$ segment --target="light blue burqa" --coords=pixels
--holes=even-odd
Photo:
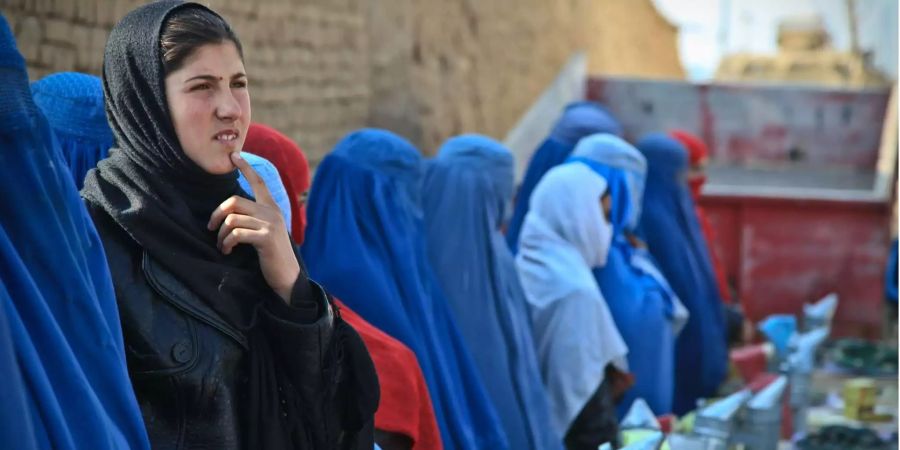
[[[465,135],[448,140],[428,166],[423,187],[423,204],[427,245],[431,261],[463,337],[470,350],[502,422],[512,449],[529,450],[562,449],[562,439],[548,424],[550,420],[549,404],[540,377],[525,297],[517,276],[513,257],[499,228],[512,196],[514,163],[512,154],[497,141],[480,135]]]

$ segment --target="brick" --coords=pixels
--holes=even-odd
[[[9,16],[25,8],[24,0],[6,0],[2,4],[3,6],[0,10],[8,19],[12,18]]]
[[[40,51],[40,44],[43,39],[43,26],[39,19],[33,16],[25,16],[14,26],[18,48],[27,62],[35,62],[39,59]]]
[[[40,60],[41,65],[50,68],[54,71],[70,71],[75,69],[76,63],[76,52],[74,48],[69,48],[51,44],[41,44],[40,51]]]
[[[79,68],[90,73],[98,74],[101,72],[106,40],[108,33],[106,28],[96,26],[92,27],[85,27],[82,29],[84,34],[83,40],[84,44],[78,44],[79,57],[78,62]]]
[[[104,27],[95,26],[91,28],[90,35],[90,42],[92,50],[93,51],[101,55],[101,61],[103,52],[104,53],[110,30]]]
[[[134,9],[134,5],[130,1],[126,0],[114,0],[112,7],[112,23],[115,24],[120,20],[129,12]]]
[[[279,18],[291,15],[296,8],[302,8],[302,5],[297,5],[282,1],[270,2],[266,5],[257,9],[260,18],[272,19],[273,18]],[[235,0],[239,2],[242,0]]]
[[[31,82],[39,80],[53,72],[49,69],[41,67],[32,66],[28,65],[27,68],[29,79]]]
[[[42,67],[53,67],[54,63],[59,59],[56,57],[57,51],[57,47],[51,44],[40,44],[39,49],[39,56],[35,62]]]
[[[79,70],[87,70],[91,65],[91,60],[90,55],[92,51],[90,40],[90,29],[87,25],[79,24],[71,25],[71,31],[68,37],[68,41],[73,45],[76,50],[76,61],[75,63]]]
[[[111,28],[116,22],[118,18],[116,15],[117,12],[116,5],[119,1],[108,0],[97,7],[94,12],[93,20],[93,24]]]
[[[46,19],[44,22],[44,38],[49,41],[60,43],[73,42],[73,37],[72,32],[73,26],[72,22],[68,20],[58,19]]]
[[[36,1],[38,0],[20,0],[20,5],[23,13],[35,13],[37,8]]]
[[[96,19],[96,14],[98,5],[96,0],[71,0],[77,2],[74,20],[86,24],[93,23]]]
[[[34,11],[39,14],[43,16],[51,15],[54,13],[54,9],[53,0],[37,0],[35,3],[35,7]]]
[[[55,0],[53,8],[56,16],[63,19],[70,19],[75,16],[76,2],[75,0]]]

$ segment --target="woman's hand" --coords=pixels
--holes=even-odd
[[[614,401],[618,403],[624,395],[636,382],[635,376],[633,373],[621,371],[613,365],[609,364],[606,371],[606,376],[608,380]]]
[[[268,284],[284,301],[289,301],[292,289],[300,273],[300,267],[294,252],[287,229],[280,211],[260,176],[238,153],[234,151],[231,155],[231,160],[249,182],[256,201],[237,196],[232,196],[219,205],[212,213],[208,225],[209,230],[219,229],[217,244],[221,252],[227,255],[239,244],[251,244],[258,253],[261,270]]]
[[[631,246],[637,249],[647,249],[647,244],[632,233],[626,231],[625,234],[626,237]]]

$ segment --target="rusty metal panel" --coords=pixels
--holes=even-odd
[[[715,233],[715,241],[709,243],[711,251],[715,253],[724,267],[726,278],[730,286],[739,294],[741,286],[741,281],[738,275],[741,265],[740,235],[742,215],[741,203],[730,198],[716,202],[704,201],[703,206],[707,217]]]
[[[881,129],[890,93],[888,88],[873,88],[861,90],[841,90],[803,86],[722,84],[696,84],[674,81],[659,81],[595,76],[588,81],[587,97],[601,102],[622,122],[628,137],[634,139],[645,133],[681,128],[701,136],[710,146],[711,159],[722,164],[761,164],[774,165],[801,163],[807,167],[840,166],[862,169],[873,169],[878,156]]]
[[[851,207],[844,203],[807,202],[788,200],[757,201],[735,198],[730,208],[722,209],[723,201],[707,209],[713,223],[723,223],[737,206],[739,221],[732,221],[731,234],[724,232],[715,245],[739,263],[733,277],[738,280],[738,293],[748,317],[757,322],[770,314],[783,313],[800,314],[803,304],[836,291],[842,300],[835,318],[835,334],[877,338],[880,334],[883,278],[889,235],[886,219],[887,211],[883,206]]]
[[[840,294],[842,301],[835,319],[835,335],[878,338],[881,324],[882,282],[889,238],[887,223],[889,215],[885,205],[870,204],[854,205],[843,202],[803,201],[789,199],[722,197],[706,197],[701,202],[716,231],[716,241],[710,244],[721,257],[729,280],[733,285],[748,317],[755,322],[775,313],[801,314],[803,303],[817,299],[832,291]]]

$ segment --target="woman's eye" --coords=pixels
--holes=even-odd
[[[243,88],[247,87],[247,81],[242,81],[236,81],[232,83],[232,88]]]
[[[211,86],[207,83],[203,83],[201,84],[195,85],[190,88],[190,91],[194,91],[207,90],[211,88]]]

